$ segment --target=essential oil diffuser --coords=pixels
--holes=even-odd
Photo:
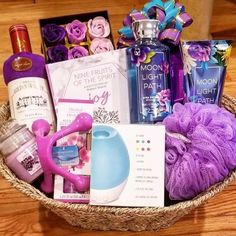
[[[105,125],[94,125],[92,132],[92,143],[91,178],[91,185],[90,194],[92,197],[90,200],[91,203],[96,204],[103,204],[117,200],[119,197],[126,184],[129,173],[130,165],[129,157],[127,149],[125,144],[122,138],[115,128]]]

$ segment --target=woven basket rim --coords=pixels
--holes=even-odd
[[[0,172],[5,179],[12,184],[12,186],[19,190],[21,192],[35,200],[40,201],[43,205],[53,207],[86,212],[95,212],[100,213],[104,212],[109,214],[126,214],[128,211],[131,215],[133,213],[141,215],[146,215],[162,213],[174,211],[181,209],[194,208],[202,204],[220,192],[232,182],[236,179],[236,170],[233,170],[223,181],[216,184],[212,186],[204,192],[192,199],[179,202],[169,206],[161,207],[123,207],[101,206],[93,206],[88,204],[84,204],[66,203],[58,201],[48,197],[42,192],[31,185],[19,179],[10,171],[8,167],[4,163],[2,155],[0,161]],[[236,99],[228,95],[224,94],[222,98],[222,102],[223,106],[229,110],[234,114],[236,114]],[[8,110],[8,104],[7,102],[0,105],[0,110],[3,109]]]
[[[82,211],[87,212],[96,212],[117,213],[115,214],[122,213],[120,214],[128,212],[131,213],[137,213],[144,215],[148,215],[152,213],[156,213],[170,211],[174,211],[178,209],[182,209],[187,208],[194,206],[195,207],[199,206],[223,190],[227,186],[236,179],[236,170],[232,171],[224,180],[224,181],[216,184],[212,186],[204,192],[200,194],[194,198],[190,200],[185,200],[169,206],[161,207],[123,207],[101,206],[97,206],[86,204],[65,203],[63,202],[57,201],[47,196],[39,190],[27,183],[21,180],[14,176],[14,175],[2,161],[0,161],[0,172],[5,179],[12,184],[12,186],[29,197],[40,202],[53,207],[70,209]]]

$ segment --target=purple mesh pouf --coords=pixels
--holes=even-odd
[[[170,200],[179,200],[190,199],[202,192],[212,185],[224,179],[236,166],[236,120],[234,115],[224,109],[212,104],[185,103],[185,105],[175,104],[173,110],[173,114],[167,117],[163,122],[166,126],[167,133],[166,142],[166,188],[169,193]]]

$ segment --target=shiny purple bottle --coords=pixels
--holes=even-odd
[[[169,53],[169,47],[163,44],[158,40],[159,26],[159,20],[154,20],[147,19],[143,20],[135,21],[132,26],[136,41],[135,45],[127,49],[128,57],[128,65],[129,71],[128,71],[131,106],[131,123],[155,123],[163,120],[166,116],[170,114],[172,110],[172,104],[170,82]]]

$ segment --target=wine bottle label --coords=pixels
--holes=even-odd
[[[35,174],[37,171],[41,169],[41,166],[37,152],[37,146],[35,142],[34,144],[30,146],[27,148],[17,156],[17,160],[24,168],[27,172],[31,175]]]
[[[32,60],[30,58],[24,57],[19,57],[15,58],[12,62],[12,69],[16,71],[26,71],[32,68]]]
[[[33,122],[38,119],[44,119],[48,121],[51,126],[52,131],[55,125],[52,104],[49,93],[49,89],[46,80],[42,78],[36,77],[24,77],[26,78],[21,78],[11,81],[8,85],[9,100],[11,113],[11,117],[17,120],[18,124],[26,124],[30,131]]]

